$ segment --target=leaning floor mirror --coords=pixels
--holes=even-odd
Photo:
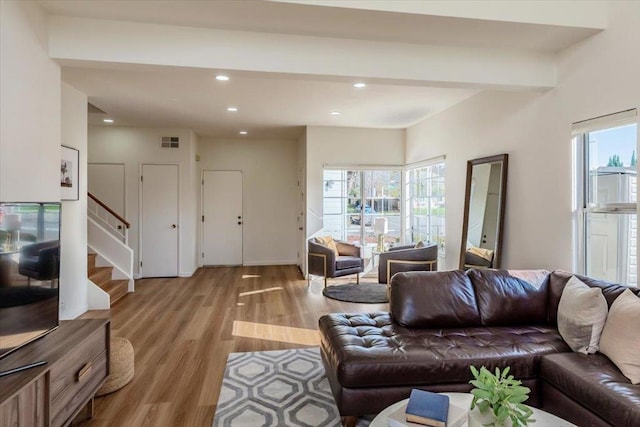
[[[467,161],[465,203],[460,258],[460,269],[479,268],[500,268],[506,193],[508,158],[506,154],[491,156]]]

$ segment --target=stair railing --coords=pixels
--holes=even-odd
[[[99,256],[101,261],[113,267],[112,279],[128,279],[128,292],[134,292],[133,266],[134,252],[128,245],[128,230],[131,224],[103,202],[88,192],[87,219],[87,242],[90,252],[95,253]]]
[[[116,212],[88,191],[88,214],[92,219],[96,221],[111,234],[117,238],[126,245],[128,245],[128,230],[130,227],[130,223]]]

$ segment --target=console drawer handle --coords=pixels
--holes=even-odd
[[[92,364],[91,362],[87,362],[80,370],[77,375],[77,381],[80,382],[91,372],[92,368]]]

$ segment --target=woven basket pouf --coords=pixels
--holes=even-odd
[[[102,387],[97,391],[96,396],[101,396],[119,390],[131,381],[134,375],[134,350],[132,345],[127,339],[118,337],[113,337],[110,343],[110,354],[109,369],[110,373]]]

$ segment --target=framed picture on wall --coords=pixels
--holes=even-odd
[[[79,181],[78,177],[79,161],[79,150],[70,147],[62,146],[61,149],[61,173],[60,177],[61,195],[61,200],[79,200]]]

